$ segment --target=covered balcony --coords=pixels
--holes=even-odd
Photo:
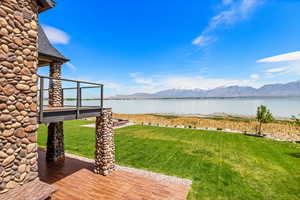
[[[80,119],[99,116],[102,110],[104,109],[103,104],[103,91],[104,87],[103,84],[94,83],[90,82],[66,79],[62,78],[58,79],[53,77],[39,76],[39,123],[47,123],[58,122],[67,120],[71,120]],[[71,87],[63,87],[63,85],[69,86]],[[92,93],[93,98],[89,97]]]

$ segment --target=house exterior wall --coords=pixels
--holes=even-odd
[[[36,0],[1,0],[0,3],[0,194],[5,192],[17,186],[32,181],[38,177],[37,152],[36,136],[37,124],[37,58],[38,54],[37,49],[37,22],[38,8]]]

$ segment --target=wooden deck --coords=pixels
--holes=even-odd
[[[43,151],[39,151],[39,174],[41,180],[52,185],[60,190],[52,196],[53,200],[129,200],[180,200],[186,199],[189,190],[189,186],[179,184],[162,182],[146,177],[124,171],[115,171],[110,175],[105,177],[100,175],[97,175],[92,172],[93,168],[93,164],[75,159],[67,158],[64,162],[53,164],[45,162],[45,154]]]
[[[80,107],[77,111],[77,107],[71,107],[67,106],[69,107],[43,107],[43,110],[42,115],[40,119],[40,123],[48,123],[69,120],[81,119],[91,117],[95,117],[99,116],[101,111],[101,107],[94,107],[96,106],[88,107]]]

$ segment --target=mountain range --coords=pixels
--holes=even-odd
[[[198,89],[173,89],[165,90],[154,93],[137,93],[129,95],[118,95],[108,98],[111,99],[142,99],[165,98],[196,98],[219,97],[273,97],[296,96],[300,96],[300,80],[283,84],[271,84],[265,85],[259,88],[256,88],[244,86],[236,86],[220,87],[213,89],[208,90]]]

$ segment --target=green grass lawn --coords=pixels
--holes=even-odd
[[[116,158],[118,164],[134,167],[193,180],[192,188],[189,194],[189,199],[197,199],[201,200],[210,199],[240,199],[244,200],[249,199],[272,199],[293,200],[300,199],[300,145],[284,142],[278,142],[266,139],[231,133],[224,133],[213,131],[207,131],[184,129],[153,127],[149,126],[132,126],[116,130],[115,138],[116,146]],[[65,123],[65,148],[67,152],[81,155],[86,157],[93,158],[95,145],[95,130],[91,128],[84,128],[79,125],[92,123],[89,121],[69,121]],[[45,146],[46,142],[46,130],[44,126],[39,127],[38,141],[40,146]]]

